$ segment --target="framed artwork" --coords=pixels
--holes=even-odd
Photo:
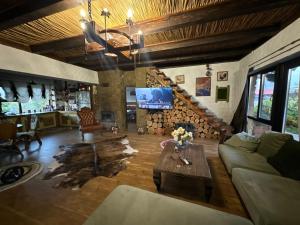
[[[218,72],[217,73],[217,81],[228,81],[228,71],[220,71]]]
[[[216,102],[221,101],[225,101],[229,102],[229,95],[230,91],[230,87],[229,85],[225,87],[220,87],[216,86]]]
[[[198,77],[200,78],[196,78],[196,96],[210,96],[211,94],[211,77]]]
[[[176,84],[184,84],[185,82],[185,76],[183,75],[179,75],[175,76],[175,78]]]

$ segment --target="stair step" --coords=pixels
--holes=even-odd
[[[186,94],[188,95],[182,95],[186,98],[189,99],[193,96],[191,95]]]
[[[177,87],[178,85],[174,83],[171,83],[170,86],[173,87]]]
[[[182,93],[186,90],[179,88],[178,88],[175,90],[179,93]]]
[[[172,80],[168,77],[164,77],[163,80],[169,80],[167,81]]]
[[[158,73],[157,71],[157,75],[160,75],[166,77],[165,73],[159,71]]]
[[[208,110],[206,107],[202,106],[198,106],[198,108],[204,111]]]
[[[200,103],[197,101],[192,101],[190,102],[194,105],[198,105]]]

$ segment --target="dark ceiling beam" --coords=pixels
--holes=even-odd
[[[6,29],[22,24],[30,22],[34,20],[54,14],[74,7],[80,4],[80,0],[27,0],[22,2],[22,4],[17,5],[9,10],[6,11],[0,14],[0,31]]]
[[[221,51],[209,53],[200,54],[191,56],[184,56],[169,58],[150,60],[138,62],[136,64],[132,63],[119,63],[118,65],[110,64],[104,66],[99,64],[95,65],[90,65],[78,64],[81,66],[94,70],[101,70],[106,69],[105,67],[111,68],[115,66],[122,67],[128,67],[133,66],[135,65],[139,67],[142,66],[150,66],[154,65],[156,66],[160,65],[175,64],[179,66],[180,65],[184,63],[193,62],[198,61],[196,62],[207,60],[213,60],[223,58],[231,58],[236,57],[241,58],[241,57],[246,55],[251,52],[252,49],[251,49],[245,48],[247,49],[240,49],[225,51]]]
[[[222,3],[209,6],[197,9],[182,12],[165,16],[151,20],[147,20],[135,23],[132,29],[133,33],[139,31],[137,30],[142,30],[145,35],[166,31],[192,25],[198,24],[203,24],[209,22],[231,18],[238,16],[261,12],[290,5],[300,5],[299,0],[241,0],[239,1],[225,1]],[[123,26],[115,28],[123,32],[128,32],[128,26]]]
[[[32,52],[35,53],[40,54],[44,54],[52,52],[75,48],[80,47],[84,47],[85,43],[85,40],[83,35],[79,35],[73,37],[62,39],[57,40],[40,44],[32,45],[30,47]]]
[[[254,37],[258,39],[265,37],[270,37],[279,32],[280,28],[281,27],[276,25],[274,26],[270,26],[257,28],[253,28],[248,30],[245,30],[237,31],[204,37],[200,38],[184,40],[180,41],[174,41],[166,43],[152,45],[147,46],[139,52],[144,53],[148,53],[160,51],[164,51],[172,49],[176,49],[185,47],[200,46],[210,44],[215,44],[227,42],[237,41]]]
[[[185,55],[184,49],[191,47],[198,47],[216,44],[216,45],[221,44],[228,43],[232,44],[233,43],[240,43],[247,42],[247,44],[250,42],[254,43],[261,42],[260,40],[270,37],[280,30],[278,26],[270,26],[264,27],[251,29],[247,30],[233,32],[221,34],[195,39],[191,39],[180,41],[166,42],[150,46],[147,46],[139,51],[141,52],[141,57],[147,57],[148,54],[163,54],[168,52],[171,50],[179,50],[177,51]],[[85,55],[75,56],[66,58],[65,61],[72,64],[77,63],[81,63],[85,61],[97,60],[101,54],[101,52],[97,52],[99,53],[94,53]]]
[[[7,46],[8,46],[22,50],[29,52],[31,52],[31,50],[29,46],[25,45],[19,44],[15,42],[10,41],[5,39],[0,38],[0,44]]]

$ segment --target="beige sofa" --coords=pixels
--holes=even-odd
[[[232,175],[232,180],[248,211],[255,225],[300,225],[300,181],[298,181],[281,176],[280,173],[267,162],[267,158],[276,154],[276,153],[286,141],[293,138],[289,135],[277,133],[270,133],[263,136],[256,152],[252,152],[244,151],[226,144],[219,145],[219,153],[224,163],[228,173]]]
[[[89,217],[83,225],[254,225],[250,220],[223,212],[198,205],[158,194],[125,185],[121,185],[116,188],[104,201]]]

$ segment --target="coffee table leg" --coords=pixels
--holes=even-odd
[[[212,186],[210,182],[206,182],[205,187],[205,198],[206,202],[209,202],[212,194],[212,190],[213,190]]]
[[[156,186],[158,192],[159,190],[160,192],[161,186],[161,172],[154,169],[153,170],[153,180]]]

